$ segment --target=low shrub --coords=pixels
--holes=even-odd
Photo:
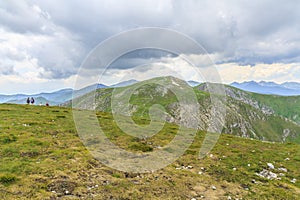
[[[0,175],[0,183],[4,185],[8,185],[13,183],[17,181],[17,177],[13,175],[9,174],[3,174],[5,175]]]

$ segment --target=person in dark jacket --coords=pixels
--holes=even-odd
[[[34,98],[32,96],[31,98],[31,104],[34,104],[35,102]]]
[[[29,103],[30,105],[30,98],[28,97],[26,101],[28,105]]]

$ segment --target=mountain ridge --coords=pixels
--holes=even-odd
[[[238,83],[240,82],[234,82],[230,84],[230,85],[243,90],[256,93],[263,94],[270,94],[284,96],[295,96],[300,95],[300,83],[294,82],[286,82],[279,84],[274,82],[260,81],[259,82],[253,81],[245,81],[245,82]]]
[[[224,85],[227,101],[225,106],[227,111],[226,122],[223,132],[229,134],[237,135],[243,137],[252,138],[262,140],[282,142],[293,141],[300,143],[300,96],[288,97],[280,97],[272,95],[264,95],[243,91],[234,87]],[[145,84],[139,83],[143,86],[136,90],[130,99],[130,109],[123,114],[133,117],[141,117],[149,119],[148,111],[153,104],[160,104],[166,109],[167,122],[182,125],[189,127],[191,122],[182,122],[183,115],[178,113],[186,113],[186,111],[193,108],[189,105],[181,107],[176,100],[176,96],[168,91],[169,84],[174,84],[179,87],[181,83],[176,79],[170,78],[165,78],[170,80],[166,82],[165,86],[152,84]],[[76,108],[96,110],[104,112],[112,112],[111,107],[111,96],[114,88],[104,88],[78,98],[73,100],[73,104]],[[203,83],[192,88],[196,96],[200,106],[199,115],[195,116],[201,124],[198,130],[205,130],[210,122],[211,114],[210,96],[214,95],[218,98],[218,94],[210,94],[207,85],[211,84],[214,88],[214,84],[208,83]],[[120,101],[118,107],[122,110],[125,106]],[[131,85],[123,88],[125,92]],[[64,105],[71,106],[71,102]],[[120,95],[122,92],[122,88],[120,88]],[[285,102],[290,102],[287,106]],[[94,103],[94,94],[96,98]],[[216,121],[223,120],[221,118]],[[158,82],[158,79],[153,82]],[[217,119],[220,116],[216,115]]]
[[[109,85],[109,86],[99,83],[87,86],[77,90],[70,88],[66,88],[51,92],[45,92],[30,94],[12,94],[8,95],[0,94],[0,103],[11,103],[24,104],[27,102],[23,100],[28,97],[41,98],[45,99],[41,102],[48,102],[53,105],[57,105],[62,104],[72,99],[72,95],[79,96],[83,95],[92,91],[96,89],[103,88],[109,88],[130,86],[131,85],[140,82],[136,80],[132,79],[131,80],[125,81],[115,84]],[[285,82],[281,84],[278,84],[274,82],[269,82],[263,81],[257,82],[253,81],[244,82],[240,83],[236,82],[231,83],[230,86],[231,86],[247,91],[260,94],[264,94],[284,96],[296,96],[300,95],[300,83],[294,82]],[[190,80],[186,81],[190,86],[194,87],[201,84],[201,82]]]

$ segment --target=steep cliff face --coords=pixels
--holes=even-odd
[[[288,141],[293,141],[300,142],[300,125],[290,117],[290,113],[282,114],[283,112],[271,103],[263,102],[263,95],[259,96],[238,89],[230,86],[222,86],[226,95],[209,93],[209,86],[207,83],[202,84],[193,88],[189,86],[182,80],[172,77],[161,77],[132,85],[127,87],[119,88],[116,90],[112,88],[100,89],[73,100],[74,107],[84,109],[94,109],[106,112],[112,112],[112,105],[117,106],[117,113],[123,115],[141,117],[146,119],[150,119],[149,111],[155,105],[159,105],[162,110],[161,118],[169,122],[181,125],[187,127],[194,127],[197,122],[197,129],[206,130],[213,118],[215,122],[224,123],[223,133],[231,134],[254,139],[283,142]],[[188,90],[192,91],[193,95],[185,99],[189,99],[195,97],[198,103],[197,105],[187,101],[181,102],[183,98],[175,94],[177,90]],[[215,108],[222,105],[226,111],[225,119],[220,110]],[[276,96],[265,95],[272,103],[272,98],[277,101]],[[300,111],[296,109],[292,116],[300,115]],[[286,99],[281,100],[282,105],[290,97],[285,97]],[[117,103],[112,102],[112,98],[118,98]],[[191,93],[182,93],[187,97]],[[122,99],[128,97],[128,102]],[[214,97],[214,104],[212,105],[212,97]],[[215,83],[210,86],[216,86]],[[295,99],[300,97],[291,97]]]

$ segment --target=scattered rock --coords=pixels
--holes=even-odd
[[[245,184],[241,184],[241,187],[246,190],[249,190],[249,186]]]
[[[281,173],[279,173],[279,176],[285,176],[285,174]]]
[[[186,166],[176,167],[177,170],[188,169],[193,169],[193,166],[190,165]]]
[[[52,191],[50,192],[55,193],[62,195],[67,195],[72,194],[77,184],[73,182],[64,180],[58,180],[53,182],[48,185],[48,191]]]
[[[279,171],[287,172],[287,169],[285,168],[278,168]]]
[[[102,186],[103,184],[105,186],[110,184],[111,183],[107,180],[105,180],[102,182]]]
[[[234,167],[233,170],[234,171],[236,171],[238,169]]]
[[[265,169],[264,169],[259,173],[257,173],[255,174],[261,177],[266,178],[270,180],[277,179],[277,174],[272,172]]]
[[[125,172],[124,174],[125,178],[134,178],[138,176],[138,174],[129,172]],[[112,172],[111,174],[113,174]]]
[[[215,186],[210,187],[214,190],[218,189],[215,187],[217,186]]]
[[[297,180],[295,179],[297,178],[293,178],[290,182],[295,184]]]
[[[284,129],[283,131],[282,140],[285,141],[286,141],[286,139],[290,134],[291,130],[290,132],[290,129]]]
[[[289,161],[291,159],[289,158],[285,158],[285,161]]]
[[[132,183],[136,185],[139,185],[141,183],[137,180],[133,180]]]
[[[32,158],[37,156],[41,153],[37,152],[31,151],[33,152],[21,152],[20,155],[22,157],[28,157]]]
[[[270,169],[274,169],[275,168],[273,164],[271,163],[267,163],[267,165]]]

